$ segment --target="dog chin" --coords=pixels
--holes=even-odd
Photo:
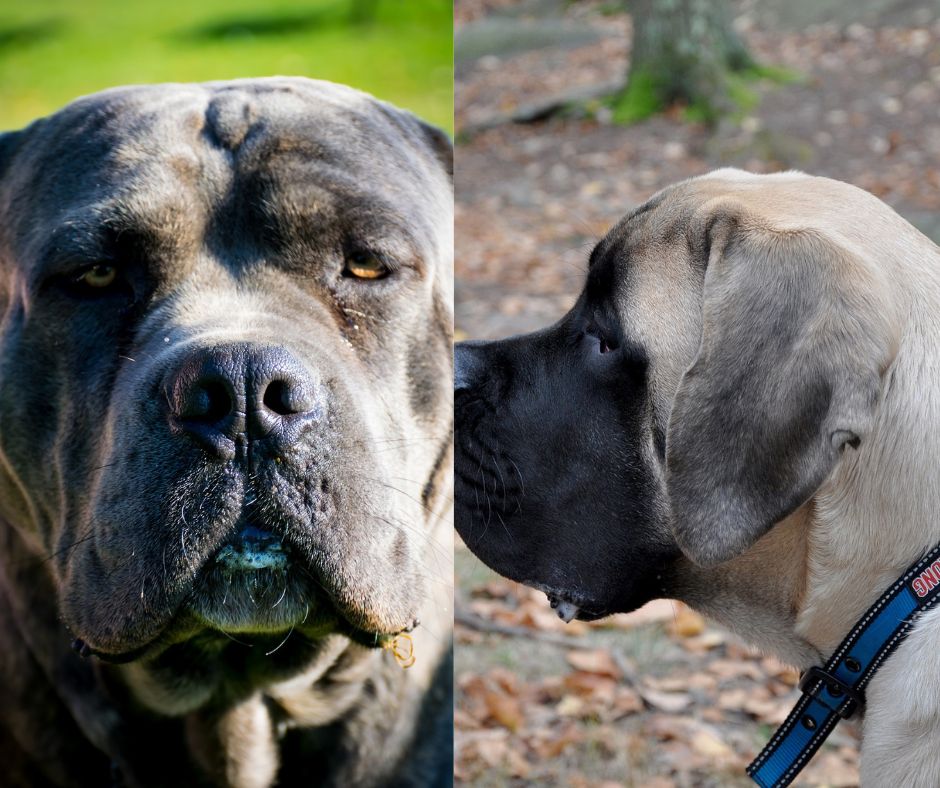
[[[231,634],[274,634],[296,628],[320,627],[335,621],[337,617],[328,600],[316,593],[312,583],[303,575],[286,566],[276,566],[260,568],[247,572],[228,572],[218,566],[214,566],[204,573],[197,584],[197,589],[186,606],[186,611],[208,628]]]
[[[606,610],[606,606],[575,591],[560,588],[530,581],[523,581],[524,584],[534,588],[546,594],[550,606],[565,623],[569,623],[573,620],[590,621],[601,619],[610,613]]]

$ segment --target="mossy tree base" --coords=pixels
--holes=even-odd
[[[710,123],[742,106],[749,101],[743,78],[756,75],[758,67],[733,28],[727,0],[632,0],[630,7],[634,27],[630,75],[626,88],[613,99],[614,120],[625,123],[635,121],[676,104],[685,105],[689,118]]]

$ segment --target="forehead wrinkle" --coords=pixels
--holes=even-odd
[[[41,265],[76,259],[92,259],[103,254],[102,224],[89,219],[87,212],[83,210],[73,218],[68,216],[52,227],[37,250],[36,257]]]
[[[195,209],[194,201],[185,199],[184,195],[176,194],[156,195],[135,191],[130,197],[126,195],[112,205],[110,214],[105,216],[102,224],[115,234],[117,242],[125,232],[142,240],[149,246],[148,251],[155,257],[165,257],[176,256],[195,246],[202,232],[203,223],[202,212]]]
[[[420,172],[408,164],[408,175],[404,178],[400,169],[386,166],[378,161],[363,161],[357,158],[345,159],[341,154],[329,151],[328,157],[305,158],[299,157],[280,157],[279,166],[272,166],[268,160],[250,169],[257,173],[262,172],[272,178],[272,183],[276,188],[292,195],[296,193],[305,194],[313,188],[321,195],[328,195],[337,201],[357,207],[373,204],[378,206],[396,221],[427,224],[425,205],[427,201],[426,184]],[[410,210],[412,206],[423,208],[419,210]],[[317,141],[318,148],[323,146]]]
[[[193,245],[193,225],[194,213],[185,205],[173,200],[160,201],[131,192],[106,201],[71,208],[51,227],[36,255],[40,273],[62,262],[106,260],[120,263],[127,254],[132,253],[135,257],[145,253],[149,262],[178,256]]]
[[[323,237],[322,228],[327,228],[332,236],[341,233],[349,237],[340,240],[363,243],[381,244],[396,240],[405,242],[411,252],[417,253],[421,245],[414,232],[415,222],[401,213],[395,205],[373,193],[360,190],[354,195],[348,193],[340,199],[330,189],[314,186],[299,194],[275,193],[264,198],[264,210],[268,217],[286,223],[288,230],[296,239],[315,242]]]

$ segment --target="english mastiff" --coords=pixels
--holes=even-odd
[[[451,773],[449,471],[452,444],[451,339],[452,192],[450,142],[408,113],[348,88],[308,79],[278,79],[119,88],[78,100],[59,112],[0,138],[0,707],[2,784],[18,786],[266,786],[443,784]],[[405,672],[383,645],[407,659],[410,632],[417,663]]]
[[[549,329],[500,341],[460,343],[456,363],[456,525],[468,547],[497,572],[545,591],[561,616],[586,620],[636,608],[656,596],[681,599],[790,663],[803,668],[822,664],[872,602],[940,537],[940,249],[874,196],[846,184],[793,172],[766,176],[721,170],[666,188],[620,222],[592,251],[584,290],[569,313]],[[913,632],[875,676],[867,691],[861,769],[864,786],[936,786],[940,769],[940,611],[920,616]]]

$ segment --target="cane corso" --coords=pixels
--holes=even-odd
[[[728,625],[750,641],[803,668],[823,663],[870,604],[940,536],[940,249],[874,196],[846,184],[793,172],[764,176],[722,170],[665,189],[620,222],[591,252],[584,290],[570,312],[551,328],[502,341],[461,343],[456,358],[456,523],[466,545],[497,572],[545,591],[562,618],[591,619],[634,608],[655,597],[677,597]],[[940,613],[926,613],[868,687],[861,766],[864,785],[934,786],[940,769],[940,687],[936,655],[940,645]]]
[[[452,423],[451,363],[452,159],[448,137],[409,114],[351,89],[310,79],[276,79],[120,88],[84,98],[20,131],[0,136],[0,627],[0,748],[4,786],[265,786],[442,784],[451,772],[449,512]],[[405,672],[384,646],[408,658],[405,636],[413,630],[416,665]]]

